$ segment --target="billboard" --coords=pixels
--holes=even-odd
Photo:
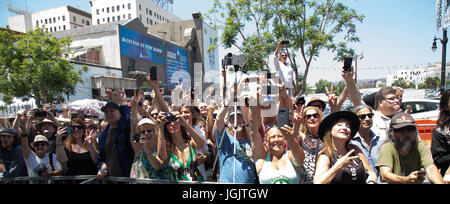
[[[190,76],[189,74],[188,51],[185,49],[169,43],[166,43],[165,46],[166,68],[167,80],[167,84],[170,89],[175,88],[179,83],[183,83],[183,88],[187,88],[191,86]]]
[[[212,29],[207,23],[203,22],[203,37],[204,69],[204,82],[209,82],[214,83],[219,81],[220,71],[219,73],[220,67],[219,61],[218,38],[218,34],[217,30]]]
[[[162,64],[164,63],[163,54],[163,44],[162,40],[136,32],[123,26],[119,26],[120,34],[120,41],[121,51],[122,55],[139,59],[149,61],[155,63]]]

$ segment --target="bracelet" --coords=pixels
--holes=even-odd
[[[372,180],[370,180],[366,183],[369,184],[376,184],[376,182]]]

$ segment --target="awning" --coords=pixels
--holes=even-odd
[[[123,89],[135,89],[137,88],[136,79],[124,78],[119,78],[108,76],[93,76],[91,82],[92,80],[92,88],[97,89],[106,88],[113,89],[117,87],[117,86]]]

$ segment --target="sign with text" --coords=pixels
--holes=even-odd
[[[187,88],[191,86],[190,76],[189,74],[188,51],[185,49],[169,43],[166,43],[165,50],[166,65],[167,81],[168,86],[171,90],[182,83],[183,84],[183,88]]]
[[[160,64],[164,64],[163,53],[163,45],[162,41],[154,37],[149,36],[145,35],[124,27],[125,26],[120,26],[120,39],[121,51],[122,55],[135,58],[152,62]]]

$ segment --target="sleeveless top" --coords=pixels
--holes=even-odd
[[[270,157],[270,152],[267,156],[261,171],[258,175],[260,184],[299,184],[300,180],[299,181],[299,176],[293,165],[287,156],[283,155],[282,159],[284,159],[286,163],[286,165],[283,169],[277,170],[272,167]]]
[[[302,184],[312,184],[315,172],[316,161],[318,156],[318,154],[324,146],[324,144],[322,140],[321,140],[317,137],[315,138],[308,133],[307,133],[305,138],[300,145],[303,149],[305,157],[302,166],[301,165],[300,182]]]
[[[172,180],[179,181],[177,180],[186,181],[204,181],[204,180],[195,164],[194,159],[196,156],[196,154],[194,150],[191,145],[189,145],[190,153],[188,161],[185,167],[182,162],[171,153],[170,152],[169,165],[169,179]]]
[[[337,172],[330,184],[365,184],[365,182],[368,176],[362,162],[359,158],[353,160],[347,165],[346,165]],[[333,153],[333,158],[331,158],[326,154],[329,158],[330,162],[330,166],[333,166],[339,158],[339,154],[338,152],[334,150]],[[356,156],[358,154],[354,153],[349,157]],[[326,153],[321,153],[324,154]]]

